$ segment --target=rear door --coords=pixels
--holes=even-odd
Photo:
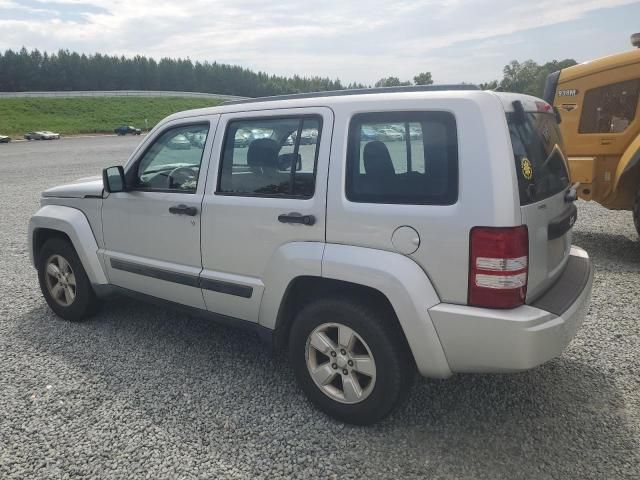
[[[529,258],[527,302],[534,300],[548,288],[564,269],[570,252],[572,227],[577,217],[576,207],[566,194],[570,184],[569,175],[560,132],[553,113],[546,111],[545,102],[519,102],[523,109],[520,113],[513,111],[506,113],[516,167],[523,224],[527,225],[529,236]]]
[[[327,108],[316,108],[271,110],[225,114],[221,116],[213,152],[202,208],[202,262],[201,286],[207,310],[257,323],[262,293],[268,287],[268,273],[283,275],[286,264],[281,247],[294,242],[314,242],[319,245],[324,244],[327,177],[333,118],[332,112]],[[317,264],[318,273],[320,269],[320,253]]]

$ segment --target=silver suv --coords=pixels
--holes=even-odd
[[[311,401],[328,414],[347,422],[366,425],[385,417],[408,392],[416,371],[427,377],[444,378],[459,372],[506,372],[532,368],[561,354],[583,320],[590,299],[593,271],[587,253],[571,244],[572,227],[576,219],[575,190],[571,187],[555,115],[548,104],[534,97],[454,86],[352,91],[256,99],[174,114],[152,129],[125,165],[106,169],[101,177],[44,191],[41,209],[30,219],[29,247],[45,299],[54,312],[67,320],[83,320],[95,310],[99,298],[116,291],[174,303],[219,321],[251,328],[275,348],[287,347],[298,382]],[[238,142],[238,133],[251,132],[243,142]]]

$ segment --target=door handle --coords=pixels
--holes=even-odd
[[[288,223],[301,224],[305,225],[310,226],[314,225],[316,220],[314,215],[303,215],[297,212],[292,212],[288,214],[282,214],[278,216],[278,220],[282,223]]]
[[[194,216],[198,213],[196,212],[198,211],[196,207],[189,206],[182,204],[174,206],[173,206],[169,208],[169,212],[172,214],[183,215]]]

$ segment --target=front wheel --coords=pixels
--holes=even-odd
[[[289,343],[290,360],[299,384],[307,396],[318,408],[334,418],[349,423],[364,425],[375,423],[388,415],[398,403],[406,397],[415,375],[415,367],[402,332],[393,316],[373,307],[345,298],[322,299],[307,305],[298,314],[292,327]]]
[[[85,319],[95,312],[98,302],[88,277],[74,248],[68,241],[56,237],[46,241],[40,251],[38,257],[38,276],[41,290],[49,307],[59,316],[70,321],[80,321]]]

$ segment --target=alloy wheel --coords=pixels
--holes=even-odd
[[[314,329],[307,338],[305,353],[307,368],[312,379],[316,385],[325,395],[338,402],[348,404],[355,404],[363,401],[372,393],[376,380],[376,368],[375,361],[370,348],[361,336],[354,329],[339,323],[325,323]]]
[[[76,297],[76,282],[75,275],[68,261],[60,255],[55,254],[49,257],[46,263],[46,270],[45,275],[46,285],[49,293],[55,302],[64,307],[69,307],[74,301]]]

